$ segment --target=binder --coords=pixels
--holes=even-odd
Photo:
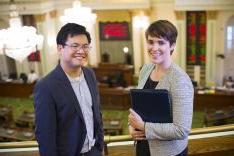
[[[168,91],[164,89],[132,89],[130,90],[131,102],[133,110],[141,116],[142,120],[146,122],[159,123],[171,123],[173,122],[172,105],[170,96]]]

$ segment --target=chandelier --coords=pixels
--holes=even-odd
[[[142,12],[140,15],[136,16],[133,17],[133,24],[135,28],[144,29],[146,29],[147,28],[149,24],[149,20],[147,16],[145,16]]]
[[[21,20],[17,11],[16,10],[16,5],[11,3],[10,8],[10,17],[9,22],[10,26],[9,28],[0,30],[0,53],[8,56],[16,60],[21,62],[29,55],[37,50],[37,47],[41,47],[42,45],[43,40],[43,36],[36,33],[36,29],[34,27],[30,26],[22,26]]]
[[[96,20],[96,14],[92,13],[92,12],[91,8],[81,6],[81,2],[77,0],[75,0],[73,3],[73,7],[68,9],[65,9],[64,14],[64,16],[61,16],[60,19],[63,24],[68,23],[75,23],[83,25],[87,27],[88,26],[91,24],[94,24]]]
[[[65,9],[64,14],[64,15],[60,17],[60,20],[62,24],[70,23],[74,23],[79,24],[85,26],[87,31],[89,32],[92,37],[92,41],[96,39],[95,28],[96,18],[97,18],[96,14],[92,13],[92,12],[91,8],[81,6],[81,2],[77,0],[75,0],[73,3],[73,7],[71,8]],[[92,56],[91,54],[87,63],[89,62],[90,65],[97,65],[98,60],[97,62],[98,54],[96,48],[96,44],[95,42],[91,42],[91,48],[92,46],[90,53],[92,53]]]

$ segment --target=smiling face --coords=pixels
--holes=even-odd
[[[85,47],[89,46],[89,44],[87,36],[84,34],[78,34],[80,35],[68,36],[68,37],[65,43],[65,45],[58,45],[58,50],[60,57],[60,63],[64,65],[67,68],[73,70],[79,68],[84,65],[88,58],[88,51],[84,51]]]
[[[152,63],[159,65],[162,65],[167,68],[171,61],[171,55],[175,47],[177,35],[178,34],[177,31],[176,27],[170,22],[166,20],[160,20],[153,22],[147,29],[145,35],[147,42],[147,46],[149,54],[151,58]]]
[[[147,47],[152,63],[160,65],[167,64],[170,60],[171,62],[171,51],[173,51],[174,50],[175,44],[170,45],[170,42],[167,40],[163,38],[154,37],[149,35],[147,38]]]

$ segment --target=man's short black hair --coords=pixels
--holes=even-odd
[[[87,39],[88,39],[88,43],[91,43],[91,38],[89,32],[87,32],[85,27],[81,25],[74,23],[68,23],[64,25],[60,30],[57,35],[56,41],[57,43],[57,45],[65,45],[66,42],[68,37],[72,37],[76,35],[86,35]]]

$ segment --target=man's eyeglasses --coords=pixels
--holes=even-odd
[[[64,44],[64,46],[68,46],[69,47],[74,51],[80,51],[82,49],[85,53],[86,51],[86,53],[90,51],[91,47],[90,45],[86,44],[82,45],[74,44],[72,45]]]

